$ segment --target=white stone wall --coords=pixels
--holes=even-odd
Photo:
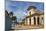
[[[36,21],[36,25],[38,25],[37,22],[38,18],[37,20],[38,16],[35,16]]]
[[[31,14],[31,15],[33,14],[36,13],[36,10],[32,9],[28,11],[28,14],[27,15],[29,16]],[[30,12],[31,12],[31,13]],[[29,14],[30,13],[30,14]]]
[[[26,18],[25,20],[25,26],[26,24]]]
[[[38,16],[35,16],[36,19],[36,26],[37,24],[37,17],[39,17],[39,22],[40,24],[44,24],[44,19],[42,19],[42,16],[44,18],[44,16],[42,15]],[[37,10],[32,9],[28,11],[28,16],[30,15],[29,13],[31,12],[31,16],[32,14],[36,13]],[[34,25],[34,16],[32,17],[31,18],[31,25]],[[29,17],[27,20],[28,26],[30,21],[29,20]]]
[[[28,11],[28,12],[27,16],[31,15],[29,13],[31,11]]]
[[[34,17],[31,17],[31,25],[34,25]]]
[[[31,15],[37,12],[33,9],[32,9],[28,11],[32,12],[31,13]]]
[[[44,15],[40,15],[39,18],[40,16],[40,24],[44,24]],[[43,20],[42,18],[43,16]]]
[[[27,22],[29,26],[30,24],[29,21],[30,23],[29,19],[31,18],[27,18]]]
[[[42,15],[40,16],[34,16],[32,17],[31,18],[31,25],[34,25],[34,17],[35,17],[36,21],[36,25],[38,25],[37,22],[37,18],[39,17],[39,22],[40,24],[44,24],[44,18],[42,21],[42,17],[45,17]],[[25,24],[30,25],[30,19],[29,21],[30,18],[27,18],[27,20],[25,20]]]

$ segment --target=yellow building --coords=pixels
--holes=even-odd
[[[28,6],[30,7],[26,10],[28,10],[28,14],[27,14],[26,18],[22,19],[24,20],[24,24],[27,25],[44,25],[44,13],[40,11],[38,11],[36,7],[32,6]]]

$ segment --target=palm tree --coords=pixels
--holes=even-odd
[[[17,20],[16,16],[13,16],[12,19],[12,27],[16,27],[15,26],[16,23],[17,25]],[[13,28],[13,29],[14,29],[15,28]]]

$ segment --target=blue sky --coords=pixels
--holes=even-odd
[[[5,4],[6,8],[6,9],[9,13],[11,10],[18,19],[17,20],[19,21],[24,18],[27,14],[27,8],[30,6],[34,6],[38,8],[36,9],[43,11],[44,9],[44,5],[45,4],[41,3],[36,2],[38,3],[35,2],[31,2],[19,1],[14,1],[8,0],[10,1],[6,0],[6,6]]]

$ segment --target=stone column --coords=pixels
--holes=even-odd
[[[31,25],[34,25],[34,17],[31,17]]]
[[[35,16],[36,20],[36,26],[37,24],[38,26],[37,21],[38,16]]]
[[[30,25],[29,22],[30,22],[29,19],[31,18],[27,18],[27,24]]]
[[[44,24],[44,20],[43,22],[41,15],[40,17],[40,22],[39,20],[40,25]]]
[[[25,26],[26,24],[26,18],[25,20]]]
[[[41,17],[39,15],[39,24],[41,24]]]

